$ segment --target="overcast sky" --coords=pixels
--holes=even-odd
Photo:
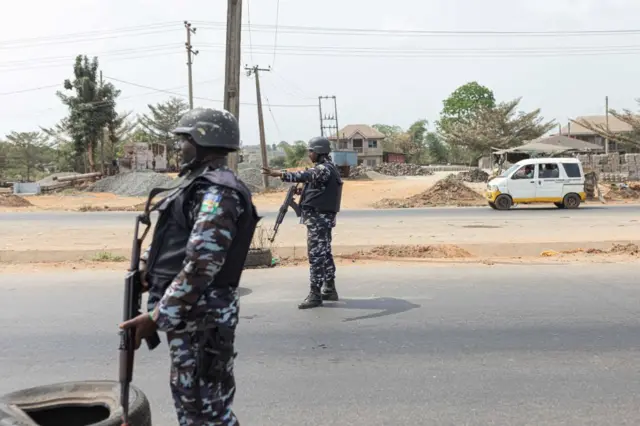
[[[260,27],[243,33],[243,63],[274,68],[262,76],[267,141],[307,139],[319,133],[318,95],[337,95],[340,127],[350,123],[382,123],[406,126],[418,119],[437,120],[444,98],[459,86],[473,79],[493,89],[499,102],[522,96],[521,109],[542,108],[543,116],[564,123],[572,116],[604,113],[604,96],[609,95],[611,108],[636,108],[635,98],[640,97],[640,33],[562,36],[410,35],[406,31],[546,31],[639,30],[640,0],[401,0],[387,1],[355,0],[280,0],[277,44],[275,38],[277,0],[244,0],[243,21]],[[31,131],[55,124],[67,112],[55,94],[56,88],[32,89],[61,84],[71,76],[75,54],[98,55],[105,77],[150,87],[146,88],[111,80],[122,92],[117,109],[145,113],[147,104],[161,102],[171,95],[153,90],[158,88],[187,97],[187,74],[183,20],[192,20],[197,31],[191,42],[200,52],[194,63],[194,94],[196,106],[222,107],[226,8],[226,0],[68,0],[48,1],[21,0],[2,10],[0,21],[0,135],[15,131]],[[241,75],[241,128],[244,144],[258,143],[258,131],[254,79]],[[385,34],[344,34],[347,28],[392,30]],[[291,30],[290,26],[319,27],[312,35],[309,30]]]

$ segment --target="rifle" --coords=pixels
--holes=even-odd
[[[145,212],[136,218],[132,251],[131,262],[125,278],[123,320],[127,321],[140,314],[143,288],[139,265],[141,254],[142,243],[151,226],[149,207],[152,196],[146,202]],[[122,426],[128,426],[129,416],[129,393],[132,380],[135,348],[135,329],[120,330],[119,363],[119,380],[121,389],[120,400],[123,412],[122,417]],[[161,342],[157,332],[145,339],[149,350],[155,349]],[[139,230],[140,224],[147,226],[139,238]]]
[[[273,244],[280,225],[282,222],[290,206],[293,209],[297,217],[301,217],[301,210],[299,204],[295,202],[294,197],[296,192],[298,188],[297,184],[289,187],[287,194],[284,201],[279,210],[273,230],[273,233],[269,241]]]

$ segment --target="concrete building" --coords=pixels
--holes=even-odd
[[[358,164],[364,164],[371,167],[381,164],[383,161],[383,149],[382,145],[385,135],[368,125],[364,124],[352,124],[346,126],[339,131],[339,141],[336,147],[339,150],[351,150],[356,151],[358,158]],[[336,142],[338,138],[334,135],[329,137],[330,140]]]
[[[168,169],[166,148],[163,144],[153,143],[149,144],[142,142],[127,144],[123,147],[124,155],[119,161],[119,166],[121,170],[154,170],[162,171]]]

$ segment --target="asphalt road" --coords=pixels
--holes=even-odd
[[[238,344],[236,411],[243,425],[277,426],[377,425],[564,425],[637,425],[640,400],[640,331],[636,264],[569,266],[349,266],[339,270],[339,287],[344,301],[317,310],[299,311],[294,307],[305,292],[305,268],[249,271],[245,274]],[[0,392],[60,381],[117,378],[117,325],[120,315],[122,273],[91,271],[0,276],[0,323],[3,343],[0,347]],[[176,425],[168,387],[168,357],[164,346],[151,354],[143,348],[136,358],[135,383],[150,396],[155,425]]]
[[[339,218],[360,220],[365,219],[395,219],[400,220],[405,218],[454,219],[471,219],[475,220],[500,218],[517,219],[545,219],[559,217],[573,217],[620,216],[640,214],[640,205],[587,205],[575,210],[560,210],[555,207],[523,206],[507,211],[495,211],[488,207],[466,208],[439,208],[360,210],[344,210],[339,213]],[[45,221],[53,226],[58,225],[79,224],[110,225],[131,224],[136,213],[127,212],[0,212],[0,222],[14,222]],[[265,221],[274,221],[278,212],[260,212]],[[285,222],[297,220],[293,212],[289,211],[285,218]]]

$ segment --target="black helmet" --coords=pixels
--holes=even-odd
[[[309,142],[309,150],[314,152],[317,154],[329,154],[331,151],[331,143],[327,138],[323,137],[313,137]]]
[[[235,151],[239,149],[240,145],[239,126],[236,118],[229,111],[207,108],[194,108],[183,115],[179,121],[177,128],[172,131],[177,135],[189,135],[198,146],[206,148],[222,148],[231,151]]]

